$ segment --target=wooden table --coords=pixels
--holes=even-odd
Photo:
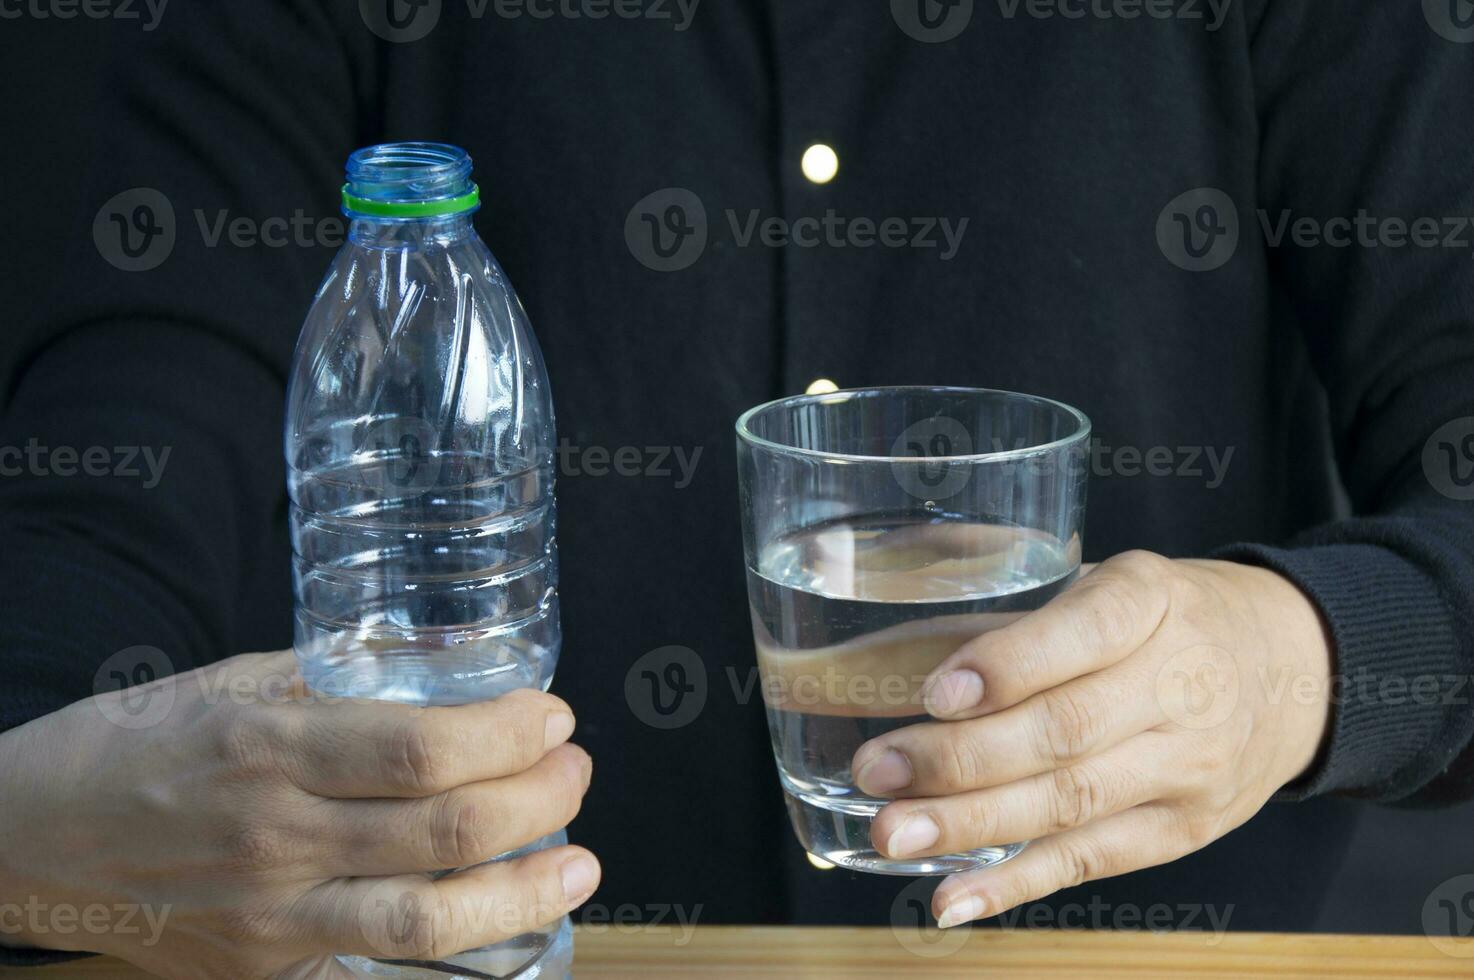
[[[575,970],[577,980],[650,980],[654,978],[797,978],[801,980],[896,977],[908,980],[959,978],[1067,977],[1071,978],[1252,977],[1474,977],[1474,939],[1318,935],[1175,933],[981,929],[962,933],[894,932],[888,928],[809,928],[704,926],[693,928],[612,926],[580,929]],[[65,977],[80,980],[141,980],[146,975],[117,961],[99,958],[32,970],[0,968],[0,980],[51,980]]]

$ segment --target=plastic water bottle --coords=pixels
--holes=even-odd
[[[300,336],[288,396],[285,442],[294,562],[295,649],[304,679],[319,694],[451,706],[494,698],[516,687],[549,687],[560,648],[554,526],[554,419],[544,363],[521,304],[471,222],[479,201],[468,154],[454,146],[396,142],[358,150],[349,157],[342,201],[350,232],[319,289]],[[567,918],[538,932],[438,963],[398,964],[344,957],[354,971],[373,976],[566,977],[573,954]],[[562,832],[503,858],[564,842]]]

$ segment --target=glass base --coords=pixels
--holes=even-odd
[[[1015,856],[1025,848],[1027,842],[982,848],[954,854],[906,859],[893,859],[881,855],[871,844],[871,823],[880,806],[851,800],[841,805],[832,797],[812,796],[785,788],[785,797],[793,828],[800,843],[809,854],[830,864],[862,872],[903,876],[926,876],[945,875],[992,866]]]
[[[395,978],[399,980],[551,980],[570,980],[574,951],[571,921],[565,916],[545,946],[542,941],[547,934],[539,932],[480,949],[459,953],[445,961],[431,964],[378,960],[352,956],[339,956],[337,960],[357,978]]]

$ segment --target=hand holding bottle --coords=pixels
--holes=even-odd
[[[119,698],[148,696],[148,686],[90,698],[0,735],[0,894],[23,914],[0,922],[0,944],[110,953],[166,978],[267,977],[335,969],[327,953],[428,961],[501,941],[558,920],[592,893],[600,878],[598,862],[583,848],[563,846],[496,863],[481,862],[550,834],[574,818],[588,785],[592,765],[585,751],[567,742],[575,719],[561,699],[535,690],[516,690],[490,702],[443,708],[325,699],[303,690],[289,652],[240,656],[150,685],[170,685],[173,702],[164,717],[148,727],[117,726]],[[432,881],[423,870],[480,865]]]

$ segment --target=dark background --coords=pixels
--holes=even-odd
[[[5,65],[5,96],[0,101],[0,131],[5,137],[0,159],[0,186],[5,189],[4,273],[0,278],[0,405],[6,402],[30,351],[29,341],[48,314],[41,299],[49,283],[81,272],[59,264],[60,241],[91,236],[91,228],[72,220],[78,188],[57,185],[53,176],[53,161],[74,156],[93,146],[96,132],[109,133],[110,120],[99,117],[90,98],[99,51],[121,45],[147,45],[149,38],[139,27],[80,17],[70,21],[24,18],[0,21],[0,64]],[[1443,810],[1409,810],[1339,801],[1330,805],[1364,810],[1348,859],[1331,888],[1316,929],[1377,933],[1422,933],[1424,901],[1440,883],[1474,865],[1474,803]],[[325,267],[331,250],[321,250],[320,261]],[[107,159],[95,159],[93,166],[107,168]],[[532,321],[538,323],[538,309],[530,308]]]

